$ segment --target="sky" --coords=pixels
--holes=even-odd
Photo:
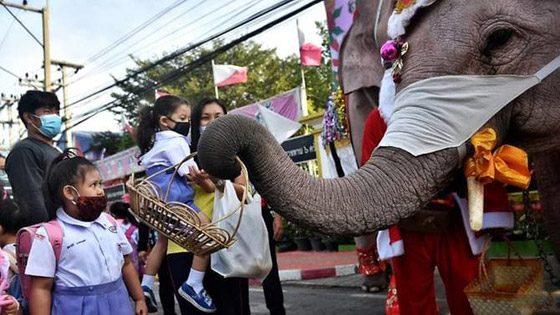
[[[126,68],[135,66],[132,58],[155,58],[202,39],[280,1],[274,0],[101,0],[93,1],[49,0],[51,58],[85,65],[77,74],[69,70],[68,102],[72,102],[114,82],[112,77],[121,78],[125,76]],[[20,26],[4,7],[0,7],[0,66],[12,72],[19,78],[24,78],[27,73],[32,79],[36,74],[41,81],[43,77],[43,54],[41,45]],[[297,20],[307,42],[320,45],[322,39],[316,34],[315,21],[326,21],[326,16],[323,3],[320,3],[252,39],[269,48],[276,48],[279,56],[284,57],[298,53]],[[103,131],[119,131],[119,125],[111,113],[104,112],[76,127],[75,130]],[[251,24],[224,38],[227,42],[309,2],[308,0],[298,0],[282,9]],[[20,19],[39,41],[43,42],[41,14],[10,8],[12,12]],[[0,93],[19,95],[32,88],[18,82],[18,78],[0,70]],[[107,92],[97,97],[71,107],[73,117],[77,119],[80,115],[112,100]],[[118,39],[137,28],[139,32],[123,43],[103,56],[93,59],[95,55]],[[176,6],[148,26],[138,27],[172,4]],[[0,141],[0,147],[9,145],[7,128],[3,126]],[[38,8],[45,6],[45,0],[28,0],[28,6]],[[52,81],[58,81],[62,74],[54,65],[51,69]],[[0,114],[0,120],[6,120],[7,112],[5,108]],[[63,94],[61,90],[57,94],[62,103]],[[22,0],[10,0],[9,2],[21,4]],[[42,89],[41,83],[32,83]]]

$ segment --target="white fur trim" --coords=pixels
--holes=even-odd
[[[391,72],[390,68],[384,72],[384,74],[380,88],[379,99],[379,109],[381,117],[383,118],[386,124],[388,124],[393,112],[396,89],[395,84],[393,81]]]
[[[468,204],[466,199],[460,197],[455,193],[453,193],[454,198],[460,208],[464,226],[468,241],[473,255],[477,255],[481,253],[483,249],[485,243],[488,237],[485,235],[477,237],[472,229],[471,229],[469,221],[469,217]]]
[[[399,13],[393,12],[388,21],[388,28],[387,32],[390,38],[395,39],[405,34],[406,30],[405,30],[415,13],[419,8],[428,6],[434,3],[437,0],[416,0],[415,4],[409,7],[404,9]]]
[[[377,248],[380,260],[387,260],[399,256],[404,255],[404,244],[403,240],[397,240],[392,243],[390,237],[389,229],[385,229],[378,232],[377,241]]]

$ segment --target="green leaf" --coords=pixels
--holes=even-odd
[[[339,18],[340,15],[342,10],[342,6],[338,8],[333,11],[333,18],[335,19]]]
[[[333,34],[338,35],[342,34],[344,32],[341,28],[337,26],[338,27],[335,27],[332,31]]]

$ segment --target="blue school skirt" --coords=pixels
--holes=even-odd
[[[188,205],[198,212],[200,212],[200,209],[194,205],[194,190],[187,182],[187,180],[178,174],[173,178],[174,168],[168,171],[157,175],[151,178],[150,181],[158,186],[162,190],[158,190],[157,193],[159,195],[160,199],[166,202],[177,201]],[[163,166],[154,166],[147,169],[146,173],[148,177],[166,168]],[[165,198],[169,184],[173,180],[167,200]]]
[[[133,313],[132,307],[127,290],[121,277],[120,278],[115,281],[108,283],[99,285],[80,287],[72,287],[54,286],[52,294],[52,303],[51,314],[54,315],[86,315],[119,314],[127,315]]]

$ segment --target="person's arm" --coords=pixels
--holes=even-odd
[[[54,282],[53,278],[39,277],[31,276],[31,289],[29,302],[30,310],[30,315],[49,315],[51,312],[51,292]]]
[[[135,314],[140,315],[146,315],[148,314],[143,292],[141,288],[137,273],[132,262],[129,257],[129,255],[124,255],[124,264],[122,268],[122,276],[128,291],[135,303]]]
[[[44,201],[42,190],[43,171],[40,167],[39,162],[33,151],[28,148],[20,147],[10,153],[6,165],[6,170],[12,190],[13,196],[20,202],[24,203],[24,210],[29,224],[33,224],[48,221],[48,215]]]
[[[273,239],[278,242],[279,241],[282,239],[283,235],[283,223],[282,218],[277,212],[274,217],[273,226]]]

